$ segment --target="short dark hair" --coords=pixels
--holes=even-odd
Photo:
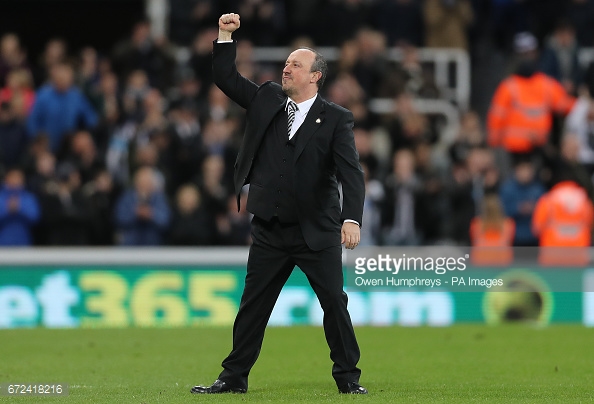
[[[305,49],[310,51],[315,54],[315,59],[311,67],[310,72],[315,72],[320,71],[321,75],[320,79],[316,82],[318,89],[322,87],[324,83],[327,76],[328,70],[328,66],[326,61],[322,54],[315,50],[308,47],[304,47],[300,49]]]

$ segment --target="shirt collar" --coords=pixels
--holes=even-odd
[[[296,103],[299,113],[303,115],[306,115],[309,111],[316,99],[318,94],[316,93],[313,97],[307,100],[300,103]],[[289,101],[293,101],[294,102],[290,97],[288,97],[286,102],[285,109],[286,111]]]

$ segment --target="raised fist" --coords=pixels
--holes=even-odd
[[[227,32],[232,33],[240,27],[240,15],[233,13],[223,14],[219,19],[219,29]]]

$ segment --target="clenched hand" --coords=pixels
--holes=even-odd
[[[359,244],[360,240],[360,229],[358,225],[354,223],[350,222],[344,222],[342,227],[341,234],[341,244],[345,244],[346,249],[353,249]]]

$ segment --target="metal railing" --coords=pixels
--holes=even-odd
[[[434,66],[434,73],[435,83],[444,94],[445,98],[452,101],[462,109],[465,110],[469,107],[470,95],[470,60],[467,52],[459,49],[418,48],[419,61],[422,63],[432,63]],[[255,62],[284,62],[292,49],[288,47],[255,47],[253,56]],[[321,53],[322,53],[328,62],[338,61],[340,49],[336,47],[322,47],[317,49]],[[403,52],[399,49],[394,48],[387,51],[387,58],[392,61],[402,61],[403,57]],[[453,84],[450,80],[450,69],[452,65],[454,66],[453,77]]]

